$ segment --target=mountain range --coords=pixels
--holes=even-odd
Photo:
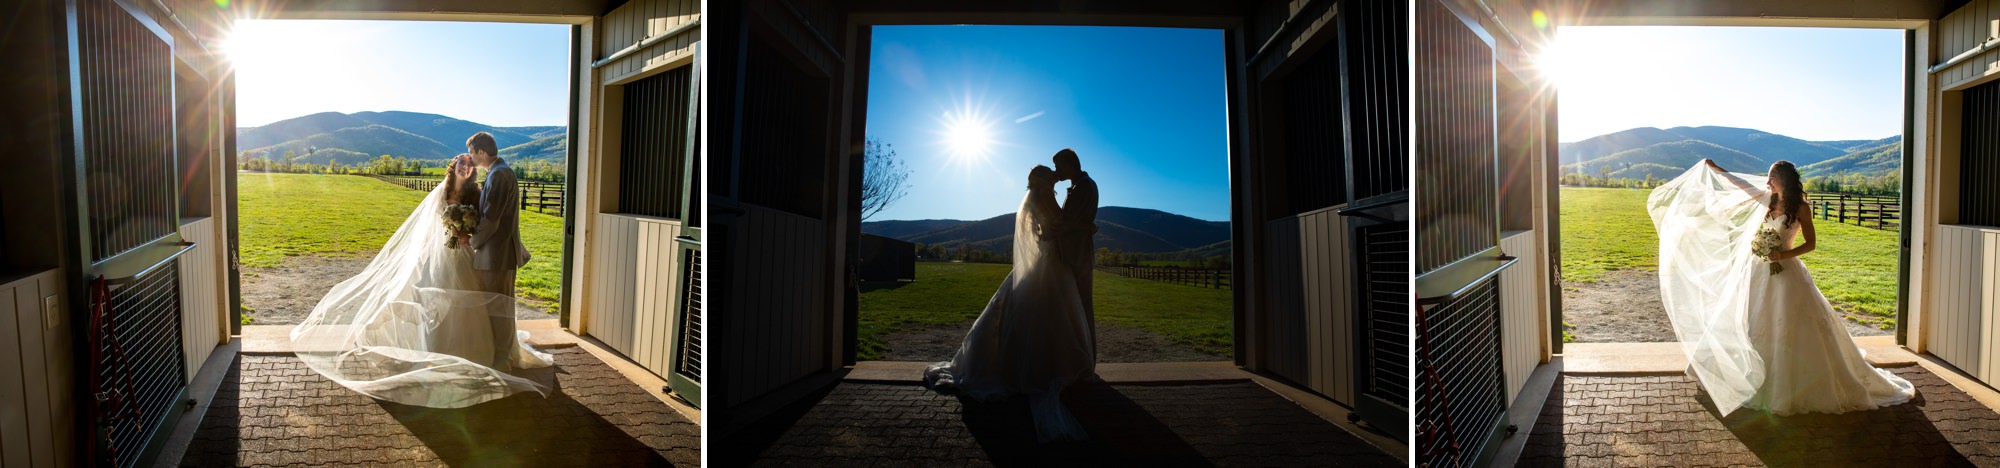
[[[511,161],[549,161],[561,164],[566,156],[566,126],[497,127],[441,115],[399,111],[351,113],[325,112],[287,119],[256,127],[238,127],[237,132],[238,149],[252,157],[262,155],[276,160],[289,150],[295,154],[295,162],[323,164],[336,159],[347,165],[385,155],[424,160],[448,159],[464,151],[464,141],[473,134],[484,131],[494,135],[501,157]]]
[[[1559,145],[1559,157],[1564,172],[1632,179],[1670,179],[1707,157],[1731,171],[1761,173],[1771,163],[1782,160],[1793,162],[1805,178],[1852,174],[1870,177],[1898,173],[1901,167],[1901,135],[1874,140],[1843,140],[1811,141],[1752,129],[1714,126],[1662,128],[1647,127],[1635,128]]]
[[[1093,239],[1096,247],[1128,252],[1157,253],[1188,251],[1219,253],[1214,255],[1227,255],[1230,238],[1230,223],[1226,221],[1207,221],[1151,209],[1108,206],[1099,208],[1097,220],[1098,230]],[[865,233],[917,243],[955,248],[962,244],[968,244],[973,248],[1005,253],[1011,250],[1015,213],[1007,213],[986,219],[973,221],[941,219],[924,220],[869,221],[862,223],[861,229]]]

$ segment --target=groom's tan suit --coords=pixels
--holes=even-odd
[[[495,367],[506,369],[514,347],[516,326],[512,300],[517,269],[527,262],[530,256],[520,239],[519,230],[518,187],[515,174],[504,162],[497,162],[488,168],[482,187],[479,206],[481,218],[470,239],[474,272],[485,291],[510,296],[504,307],[496,307],[490,312],[494,330]]]
[[[1063,261],[1074,274],[1087,319],[1092,331],[1092,350],[1096,349],[1095,319],[1092,290],[1092,278],[1095,252],[1093,238],[1097,230],[1095,219],[1098,209],[1099,196],[1097,186],[1086,172],[1079,172],[1077,176],[1070,179],[1071,185],[1061,206],[1062,219],[1064,232],[1057,246]]]

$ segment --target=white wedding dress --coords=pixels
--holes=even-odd
[[[1095,362],[1091,332],[1073,274],[1056,256],[1054,226],[1061,219],[1052,189],[1031,190],[1017,213],[1011,271],[972,326],[953,359],[926,368],[925,383],[933,388],[951,390],[978,401],[1000,400],[1015,396],[1026,396],[1040,441],[1081,440],[1087,437],[1083,428],[1062,405],[1060,395],[1067,386],[1093,375]]]
[[[1751,253],[1751,239],[1762,229],[1778,231],[1782,250],[1791,248],[1800,229],[1798,222],[1786,226],[1787,215],[1771,217],[1764,177],[1740,174],[1726,175],[1699,165],[1654,191],[1649,198],[1649,210],[1661,239],[1659,270],[1663,303],[1698,379],[1723,415],[1743,406],[1782,415],[1817,412],[1834,413],[1872,409],[1909,402],[1915,395],[1913,384],[1892,373],[1869,365],[1830,305],[1814,283],[1806,266],[1796,257],[1777,262],[1783,270],[1772,274],[1769,261]]]
[[[443,186],[430,192],[362,272],[334,286],[291,333],[295,354],[311,368],[335,382],[373,398],[404,404],[440,408],[461,408],[530,390],[546,395],[545,385],[498,370],[553,366],[552,356],[526,346],[527,331],[520,331],[511,343],[494,343],[493,320],[513,320],[514,297],[479,290],[468,247],[446,248],[449,235],[442,219]],[[508,363],[493,363],[494,346],[514,346]]]

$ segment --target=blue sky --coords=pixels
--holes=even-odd
[[[399,110],[440,114],[495,126],[567,125],[569,25],[390,21],[238,20],[224,48],[230,54],[237,74],[238,125],[248,127],[313,113]]]
[[[1808,140],[1878,139],[1902,132],[1903,31],[1878,29],[1612,26],[1594,27],[1564,26],[1558,32],[1557,44],[1541,58],[1558,79],[1560,141],[1569,142],[1630,128],[1712,125],[1751,128]]]
[[[1024,194],[1027,172],[1063,148],[1073,148],[1100,189],[1101,205],[1150,208],[1206,220],[1228,220],[1227,105],[1220,30],[1149,28],[984,26],[887,26],[874,29],[869,75],[867,135],[892,145],[913,171],[908,196],[869,220],[980,219],[1016,211]]]

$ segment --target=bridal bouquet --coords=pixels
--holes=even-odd
[[[443,212],[443,222],[449,234],[446,244],[446,248],[457,248],[460,235],[473,233],[479,222],[480,213],[475,205],[461,204],[451,204],[444,207]]]
[[[1762,260],[1779,249],[1782,241],[1777,230],[1765,228],[1757,232],[1752,241],[1752,253]],[[1770,274],[1774,275],[1783,271],[1783,266],[1776,262],[1767,262]]]

